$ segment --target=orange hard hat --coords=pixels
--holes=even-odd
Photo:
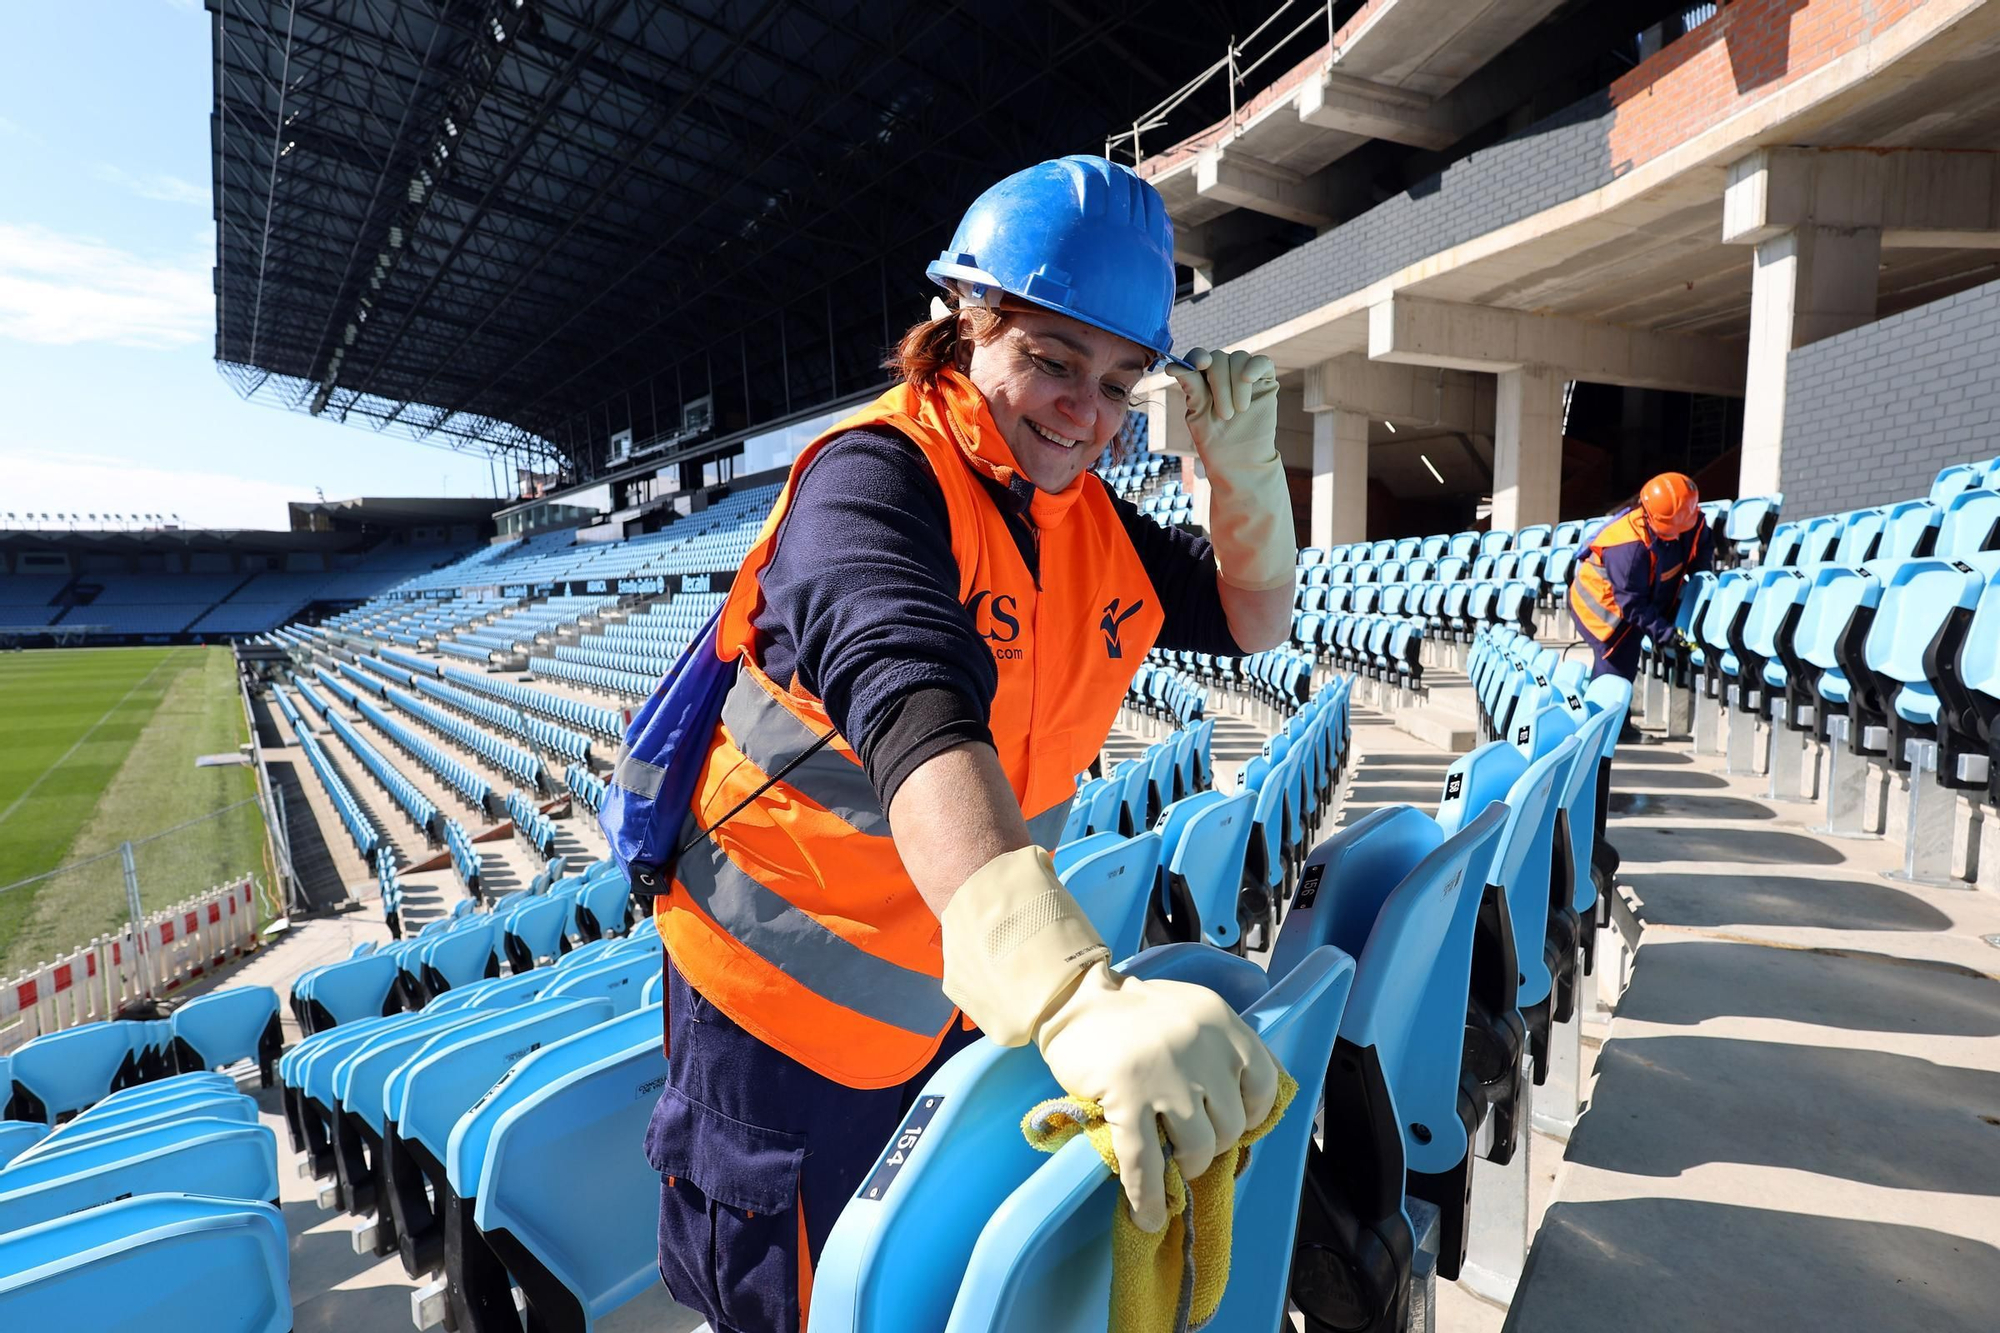
[[[1640,505],[1650,526],[1660,535],[1668,538],[1681,536],[1694,527],[1699,517],[1699,493],[1695,485],[1686,475],[1676,472],[1668,472],[1657,475],[1647,482],[1641,492]]]

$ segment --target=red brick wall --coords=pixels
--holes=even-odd
[[[1716,125],[1743,107],[1868,42],[1921,6],[1923,0],[1725,0],[1716,16],[1620,78],[1609,90],[1615,115],[1610,138],[1614,168],[1622,173]]]

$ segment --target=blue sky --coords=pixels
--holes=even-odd
[[[197,0],[8,0],[5,42],[0,42],[0,525],[6,512],[178,512],[188,526],[284,527],[287,500],[362,495],[491,495],[486,461],[241,400],[214,367],[209,131],[212,85],[210,19]]]

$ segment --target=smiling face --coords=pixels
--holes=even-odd
[[[974,343],[962,325],[958,348],[959,367],[983,394],[994,421],[1026,476],[1043,492],[1061,492],[1091,465],[1122,426],[1133,387],[1145,372],[1152,358],[1134,343],[1075,320],[1045,311],[1009,309],[1002,325],[990,338]]]

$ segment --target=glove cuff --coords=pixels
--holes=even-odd
[[[1296,534],[1288,485],[1282,463],[1273,447],[1268,458],[1251,461],[1235,461],[1227,468],[1208,467],[1211,492],[1209,532],[1221,576],[1233,586],[1249,591],[1263,591],[1292,584],[1296,579]]]
[[[1072,992],[1079,977],[1095,963],[1109,959],[1108,947],[1057,876],[1047,852],[1031,846],[1006,853],[986,863],[960,886],[941,916],[945,994],[991,1039],[1004,1046],[1026,1045],[1045,1016]]]

